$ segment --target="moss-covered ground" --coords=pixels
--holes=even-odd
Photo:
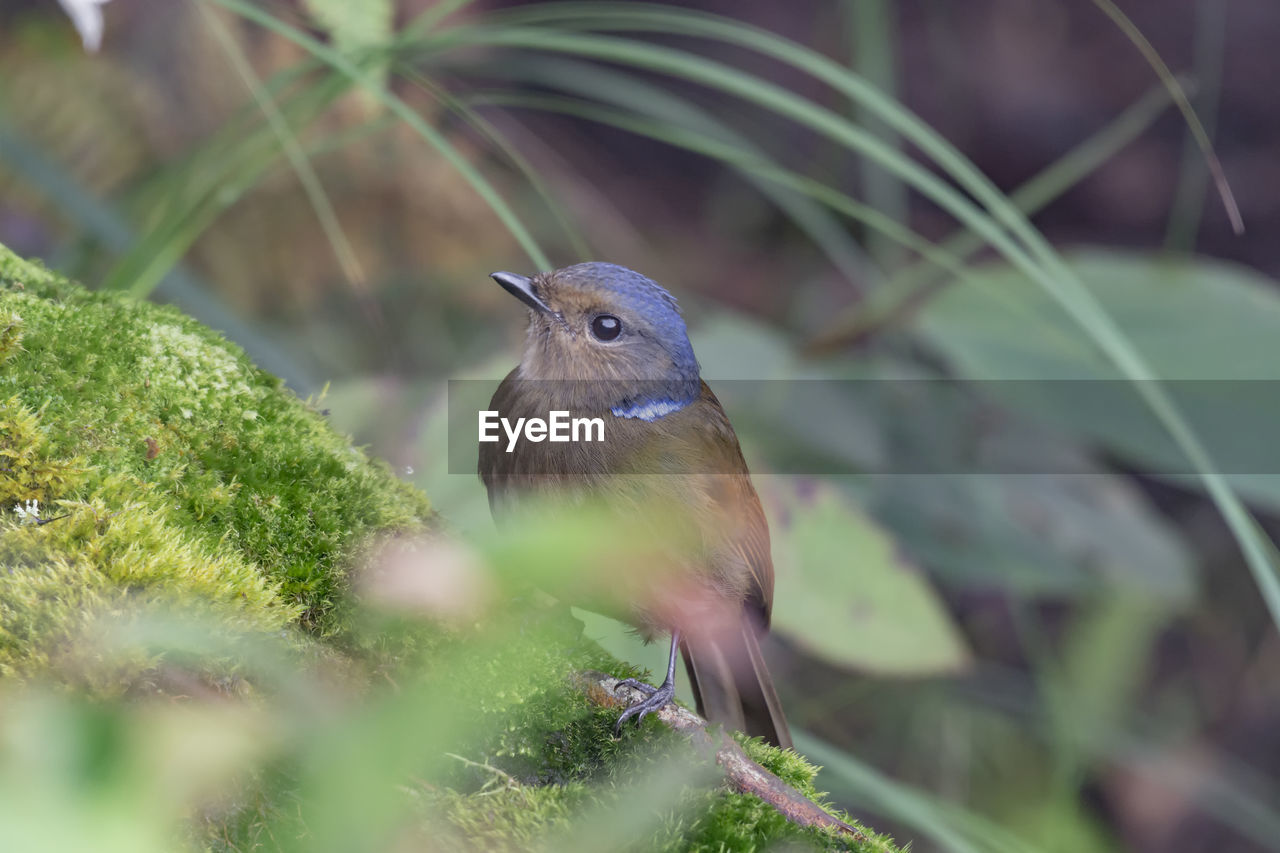
[[[547,845],[591,849],[594,818],[647,808],[654,812],[636,833],[610,836],[609,849],[752,850],[795,846],[850,850],[836,838],[795,827],[754,798],[727,792],[689,762],[683,743],[654,720],[618,739],[611,732],[616,713],[592,707],[566,680],[569,672],[589,668],[633,674],[581,636],[580,626],[563,608],[485,616],[501,633],[416,626],[378,633],[354,606],[348,570],[374,535],[431,533],[437,525],[426,497],[329,428],[317,406],[300,400],[222,337],[173,309],[86,290],[0,248],[0,673],[6,685],[49,680],[104,702],[139,702],[166,692],[165,651],[141,642],[107,659],[93,632],[154,610],[224,631],[228,636],[268,638],[301,654],[299,660],[365,671],[366,707],[409,708],[370,724],[364,709],[334,723],[330,765],[319,759],[329,743],[301,743],[274,768],[245,768],[243,789],[226,808],[200,811],[188,824],[187,842],[204,849],[272,849],[333,819],[331,834],[357,830],[361,820],[283,806],[329,790],[307,781],[306,767],[325,767],[337,786],[379,774],[429,780],[393,787],[405,810],[393,818],[452,848],[504,851]],[[271,707],[261,669],[227,651],[202,664],[198,677],[215,692]],[[815,769],[797,755],[749,742],[755,758],[811,797]],[[675,774],[656,799],[644,781],[658,772]],[[862,850],[892,850],[891,843],[871,833]],[[379,692],[373,668],[397,689]],[[371,747],[357,742],[365,725],[371,725]],[[357,745],[345,752],[337,744],[349,735]]]

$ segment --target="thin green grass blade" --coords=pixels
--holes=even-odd
[[[268,124],[262,120],[254,129],[244,132],[220,132],[195,155],[154,177],[134,198],[130,207],[150,210],[152,225],[139,243],[132,247],[107,277],[103,288],[128,292],[140,297],[146,295],[219,215],[239,200],[280,157],[280,146]],[[295,124],[306,123],[327,108],[348,87],[344,78],[335,75],[317,84],[302,88],[281,107]]]
[[[465,32],[451,30],[451,37],[459,42],[529,48],[583,55],[632,65],[691,80],[783,114],[837,142],[873,158],[979,233],[1012,263],[1057,296],[1065,285],[1039,264],[989,216],[958,191],[902,154],[833,112],[748,73],[682,51],[624,39],[535,29],[505,28],[498,30],[478,28]],[[815,180],[799,180],[790,173],[774,173],[768,163],[753,161],[742,163],[783,184],[792,184],[803,191],[932,258],[938,259],[975,286],[983,286],[981,279],[969,275],[948,256],[872,208],[852,200]],[[740,152],[728,150],[721,144],[711,143],[706,152],[728,162],[742,162]],[[1039,236],[993,186],[988,193],[1011,210],[1015,223],[1020,222],[1034,236]],[[613,115],[610,120],[645,135],[656,132],[647,125]],[[1060,275],[1073,280],[1073,274],[1059,259]],[[987,181],[970,165],[979,185]],[[1084,296],[1093,300],[1081,283],[1075,283]],[[686,145],[707,144],[706,139],[695,143],[691,136]],[[1044,244],[1051,260],[1058,257]],[[967,163],[957,152],[952,157]]]
[[[151,174],[140,184],[124,194],[124,202],[140,220],[144,229],[153,230],[183,212],[192,199],[200,194],[205,186],[235,172],[233,161],[246,156],[245,151],[263,142],[269,133],[260,110],[252,104],[246,103],[231,115],[214,135],[197,148],[172,160]],[[264,84],[271,97],[293,124],[304,123],[307,111],[321,108],[325,98],[316,96],[315,73],[324,67],[315,63],[305,62],[273,74]]]
[[[958,259],[945,253],[931,242],[876,210],[819,181],[782,168],[735,145],[686,129],[653,123],[644,117],[582,101],[555,96],[528,95],[517,92],[473,96],[472,102],[555,112],[605,124],[713,158],[816,200],[836,211],[884,234],[890,239],[926,257],[952,274],[970,281],[975,286],[983,286],[982,281],[967,271]]]
[[[992,219],[962,194],[924,168],[835,113],[752,74],[679,50],[620,38],[560,32],[534,28],[457,27],[450,35],[461,43],[559,52],[626,64],[689,80],[733,95],[791,119],[877,161],[984,236],[1014,262],[1035,269],[1035,265],[1022,247],[1012,241]]]
[[[568,27],[571,32],[509,25],[454,29],[448,34],[452,44],[480,43],[573,53],[606,61],[630,64],[717,89],[794,120],[876,162],[982,235],[996,249],[1038,281],[1057,291],[1049,273],[1070,278],[1072,274],[1038,233],[996,187],[954,147],[907,110],[844,67],[800,45],[763,30],[713,15],[642,3],[608,4],[570,2],[541,4],[511,12],[503,21],[553,21]],[[878,117],[924,152],[992,212],[990,217],[955,189],[844,118],[752,74],[681,51],[640,42],[576,32],[575,28],[607,28],[686,35],[724,41],[768,56],[822,80]],[[1019,239],[1016,244],[1003,233],[1006,227]],[[1027,251],[1039,257],[1044,267],[1038,266]]]
[[[1108,16],[1134,45],[1169,90],[1202,153],[1222,200],[1234,232],[1239,235],[1244,233],[1244,224],[1237,203],[1208,134],[1176,77],[1153,46],[1141,31],[1112,0],[1093,0],[1094,4]]]
[[[348,57],[284,22],[241,0],[207,0],[228,9],[300,46],[344,75],[370,94],[403,121],[441,155],[491,208],[538,269],[552,269],[551,262],[512,209],[488,180],[441,134],[404,102]]]
[[[845,74],[843,82],[835,83],[828,71],[848,71],[824,57],[772,33],[715,15],[669,6],[641,3],[611,4],[587,2],[541,3],[537,7],[514,10],[507,20],[519,23],[553,23],[563,28],[621,28],[626,30],[680,33],[731,42],[794,64],[788,55],[811,67],[806,69],[845,92],[857,102],[914,141],[922,131],[927,138],[930,156],[948,159],[956,152],[947,145],[936,147],[941,138],[858,75]],[[1201,148],[1235,229],[1242,234],[1243,226],[1238,209],[1215,152],[1180,83],[1140,31],[1111,0],[1094,0],[1095,4],[1109,16],[1140,51],[1168,89]]]
[[[549,212],[568,242],[571,249],[580,260],[588,260],[593,256],[580,227],[542,179],[538,172],[513,143],[490,121],[426,76],[413,69],[398,69],[400,75],[429,94],[445,107],[459,116],[496,148],[520,174],[529,185]]]
[[[780,167],[770,161],[756,159],[748,152],[732,144],[684,129],[659,125],[632,114],[585,102],[553,96],[526,95],[518,92],[472,96],[477,103],[551,111],[601,123],[707,156],[812,199],[840,214],[863,224],[898,244],[919,254],[933,267],[944,270],[975,288],[990,292],[989,283],[966,268],[959,259],[872,207],[862,203],[822,182]],[[1063,345],[1071,345],[1072,341],[1063,339]]]
[[[896,90],[895,56],[897,4],[888,0],[845,0],[844,6],[853,54],[852,68],[891,98]],[[899,222],[907,223],[909,198],[905,186],[891,174],[864,160],[859,162],[862,185],[867,202]],[[887,145],[897,148],[899,143],[896,134],[879,116],[862,109],[855,101],[853,117]],[[896,247],[886,246],[880,239],[870,244],[871,253],[885,270],[895,269],[903,259]]]
[[[676,128],[683,128],[741,150],[747,157],[763,162],[775,162],[746,137],[693,102],[624,72],[572,60],[536,57],[515,64],[503,63],[503,69],[516,79],[604,102]],[[843,224],[806,196],[759,177],[754,171],[728,164],[791,219],[798,229],[809,237],[848,280],[860,283],[876,275],[871,261]]]
[[[368,282],[354,249],[343,230],[331,201],[305,152],[279,109],[250,65],[235,39],[208,5],[200,5],[200,9],[206,23],[226,55],[229,62],[257,103],[302,186],[333,253],[348,282],[361,296],[360,302],[372,324],[378,329],[385,325],[376,307],[368,298]]]
[[[1198,92],[1188,92],[1188,96],[1196,98],[1207,132],[1211,132],[1216,125],[1225,56],[1226,28],[1226,9],[1224,0],[1200,0],[1197,5],[1194,51],[1195,79],[1199,82]],[[1208,174],[1203,155],[1190,132],[1182,153],[1176,190],[1170,208],[1164,244],[1167,249],[1190,252],[1194,251],[1206,195]]]
[[[1170,102],[1167,90],[1161,87],[1149,92],[1100,130],[1011,193],[1010,200],[1028,216],[1034,215],[1105,162],[1149,128]],[[870,293],[867,298],[815,334],[805,348],[812,353],[823,353],[851,344],[901,318],[909,311],[920,304],[945,283],[945,272],[924,260],[904,270]],[[960,230],[939,244],[959,259],[970,259],[985,243],[980,236],[969,230]]]
[[[476,0],[437,0],[403,28],[400,39],[409,40],[418,39],[432,32],[451,15],[473,4]]]

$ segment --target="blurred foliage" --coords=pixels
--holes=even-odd
[[[1268,274],[1192,255],[1155,252],[1167,225],[1178,246],[1221,245],[1225,219],[1203,204],[1203,162],[1165,170],[1160,139],[1184,144],[1146,62],[1092,5],[1045,0],[1034,12],[869,0],[787,6],[635,3],[373,3],[114,0],[102,55],[87,57],[53,5],[19,4],[0,31],[0,237],[90,283],[179,302],[306,394],[333,380],[319,407],[426,491],[469,547],[422,551],[456,636],[422,677],[381,668],[404,692],[315,700],[325,679],[283,665],[264,676],[283,696],[261,705],[100,705],[31,693],[5,704],[9,742],[66,745],[38,774],[30,748],[2,764],[14,827],[69,848],[94,824],[96,849],[165,847],[179,820],[195,818],[198,844],[221,848],[426,845],[427,826],[487,847],[601,849],[623,835],[671,849],[749,849],[768,819],[745,802],[709,795],[655,747],[626,779],[614,760],[547,757],[563,731],[605,730],[606,720],[457,715],[453,689],[483,673],[468,697],[572,712],[520,625],[466,633],[514,582],[570,589],[610,542],[589,517],[572,529],[491,533],[482,487],[452,457],[445,379],[501,377],[514,362],[519,312],[483,274],[597,257],[630,265],[666,283],[685,305],[699,359],[736,425],[770,515],[780,576],[772,664],[803,752],[827,768],[818,784],[928,850],[1279,850],[1276,608],[1272,391],[1280,297]],[[226,445],[227,418],[205,424],[218,439],[148,459],[149,446],[182,425],[177,401],[122,422],[126,391],[143,377],[93,372],[139,341],[87,329],[78,312],[0,304],[5,443],[34,476],[5,498],[57,501],[111,462],[150,487],[132,520],[208,554],[261,568],[323,635],[342,621],[350,647],[407,654],[417,618],[329,610],[347,587],[337,568],[375,552],[341,547],[388,517],[345,525],[365,498],[300,478],[282,487],[294,509],[246,504],[253,485],[296,472],[294,456]],[[1124,8],[1180,72],[1174,23],[1189,20],[1200,99],[1229,121],[1244,78],[1214,63],[1266,63],[1249,34],[1267,32],[1267,12],[1205,0],[1179,8],[1134,1]],[[1274,272],[1266,170],[1235,185],[1263,267]],[[623,660],[658,671],[666,655],[605,618],[583,614],[588,634]],[[102,362],[61,365],[32,328],[100,341]],[[1268,158],[1258,129],[1218,140],[1228,175]],[[559,610],[551,648],[577,665],[604,665]],[[76,380],[99,392],[78,412],[56,390]],[[190,475],[225,490],[214,507],[181,484]],[[976,450],[985,469],[933,474]],[[1154,239],[1133,237],[1143,210],[1159,220]],[[252,393],[282,400],[270,379],[250,373]],[[55,523],[76,531],[110,502]],[[405,800],[384,784],[420,771]],[[312,462],[335,446],[306,432]],[[444,584],[477,571],[492,587]],[[513,740],[484,742],[490,723]]]
[[[1280,377],[1280,305],[1275,282],[1246,269],[1211,261],[1093,252],[1072,256],[1073,265],[1167,384],[1218,464],[1241,492],[1274,508],[1278,501],[1274,441],[1277,425],[1272,383]],[[1008,269],[990,269],[983,289],[951,289],[932,301],[921,317],[923,327],[942,351],[1003,404],[1103,448],[1138,467],[1194,484],[1183,456],[1134,393],[1126,392],[1115,369],[1071,334],[1069,321],[1030,283]],[[1039,380],[1076,382],[1084,393],[1055,393]]]
[[[931,674],[961,671],[969,666],[968,651],[924,576],[902,556],[894,553],[893,541],[833,489],[818,487],[813,494],[780,494],[774,489],[765,493],[778,520],[772,536],[778,588],[791,591],[775,607],[773,619],[775,630],[834,665],[902,675]],[[858,572],[833,572],[830,567],[851,561],[858,566]]]

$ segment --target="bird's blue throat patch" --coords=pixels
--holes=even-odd
[[[677,388],[668,393],[639,395],[625,399],[609,409],[615,417],[636,419],[651,422],[681,410],[690,404],[699,396],[700,388],[698,384],[688,383],[690,387],[683,389]]]
[[[649,400],[642,402],[631,402],[612,407],[611,411],[613,415],[623,418],[631,418],[651,422],[682,409],[692,401],[680,401],[669,399],[662,400]]]

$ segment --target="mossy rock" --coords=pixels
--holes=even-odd
[[[370,542],[383,535],[430,532],[438,525],[426,497],[330,428],[314,403],[300,400],[275,378],[252,365],[240,349],[175,309],[86,290],[0,247],[0,675],[7,684],[50,680],[104,701],[167,691],[157,674],[164,656],[144,643],[106,662],[89,638],[101,623],[155,610],[217,626],[232,636],[260,635],[347,662],[380,645],[352,606],[347,572]],[[557,609],[549,631],[522,630],[519,643],[500,644],[466,670],[475,676],[460,701],[474,709],[472,731],[456,745],[491,769],[460,765],[452,784],[419,793],[436,829],[469,849],[521,849],[573,828],[581,816],[627,797],[628,767],[683,752],[679,738],[652,720],[622,741],[612,736],[613,713],[593,708],[567,684],[570,671],[588,668],[637,675],[582,637],[578,622]],[[891,851],[892,843],[874,834],[861,846],[795,826],[755,799],[706,785],[689,789],[683,808],[666,816],[656,837],[630,840],[627,849],[748,850],[790,846]],[[213,849],[259,849],[259,840],[281,830],[280,806],[295,793],[266,785],[231,811],[192,822],[195,846]],[[810,796],[816,769],[794,754],[750,742],[752,756]],[[246,685],[233,653],[199,673],[215,689],[249,694],[271,685]],[[386,647],[431,656],[432,643],[405,644],[401,630]]]
[[[0,468],[0,505],[5,511],[0,563],[11,568],[0,579],[0,673],[36,675],[64,652],[71,627],[92,621],[94,613],[153,600],[200,607],[245,628],[273,631],[297,624],[317,638],[342,633],[346,565],[358,544],[375,531],[418,530],[432,522],[427,499],[331,429],[318,412],[251,364],[240,349],[175,309],[85,290],[0,247]],[[43,524],[21,524],[10,509],[36,500]]]

